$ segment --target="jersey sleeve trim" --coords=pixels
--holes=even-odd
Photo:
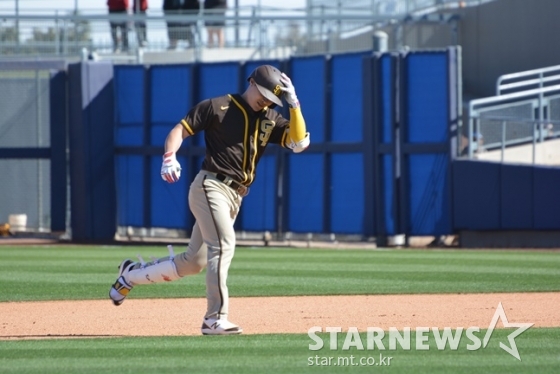
[[[190,126],[186,121],[185,119],[182,119],[180,123],[191,136],[194,135],[194,132]]]

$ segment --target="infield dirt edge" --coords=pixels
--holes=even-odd
[[[230,299],[230,320],[242,326],[245,334],[274,334],[281,333],[304,334],[313,326],[326,327],[341,327],[343,331],[355,326],[360,331],[366,331],[367,327],[379,327],[385,330],[394,327],[400,330],[405,327],[449,327],[454,328],[475,326],[484,329],[488,327],[500,301],[510,323],[534,323],[533,327],[560,327],[560,315],[556,312],[560,306],[560,292],[539,292],[535,293],[426,294],[402,295],[259,297],[234,297]],[[94,337],[155,336],[181,336],[200,335],[200,328],[206,305],[206,298],[185,298],[181,299],[130,299],[117,308],[108,300],[9,302],[0,303],[1,326],[0,340],[59,338]],[[504,327],[500,321],[497,327]]]

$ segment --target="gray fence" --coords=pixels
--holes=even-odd
[[[168,48],[167,25],[168,21],[192,22],[195,36],[193,45],[184,41],[179,43],[179,50],[206,48],[208,42],[204,25],[208,21],[223,20],[225,24],[226,48],[247,48],[253,50],[242,59],[265,58],[281,58],[298,55],[355,51],[371,49],[373,45],[372,32],[411,16],[483,3],[489,0],[403,0],[331,1],[309,0],[305,8],[289,10],[285,9],[257,6],[231,8],[224,16],[201,11],[193,15],[164,15],[161,9],[149,9],[145,19],[138,15],[108,15],[104,1],[99,9],[92,10],[77,8],[72,12],[42,10],[46,3],[30,0],[17,0],[21,5],[11,9],[4,6],[0,9],[0,59],[19,58],[23,56],[50,56],[81,59],[84,49],[102,56],[112,52],[112,42],[109,30],[109,21],[122,21],[128,24],[130,47],[130,52],[122,55],[133,61],[139,47],[136,36],[135,25],[136,21],[146,21],[148,42],[142,51],[164,51]],[[22,5],[34,3],[31,11]],[[200,58],[200,52],[195,52],[193,58]]]
[[[49,91],[50,75],[49,70],[33,70],[17,69],[3,70],[0,66],[0,135],[0,148],[22,149],[29,148],[45,148],[50,147],[50,111]],[[11,215],[27,215],[26,226],[34,231],[50,231],[51,218],[50,214],[51,194],[50,177],[51,160],[42,158],[32,159],[18,158],[20,159],[0,159],[0,222],[8,222]]]
[[[469,123],[465,141],[465,153],[471,158],[483,152],[495,150],[501,150],[500,160],[505,161],[504,154],[508,148],[530,145],[530,151],[525,153],[526,160],[520,160],[518,156],[515,161],[521,161],[539,163],[537,159],[537,147],[547,141],[555,140],[560,137],[560,84],[554,84],[560,81],[559,76],[553,74],[560,69],[556,67],[551,67],[505,75],[500,77],[497,81],[497,96],[469,101]],[[556,164],[556,160],[551,160],[551,164]],[[550,157],[559,157],[554,155]]]

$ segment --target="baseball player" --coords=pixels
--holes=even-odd
[[[145,264],[140,257],[139,263],[126,259],[119,266],[118,278],[111,288],[109,295],[115,305],[121,305],[132,288],[137,285],[173,281],[185,276],[199,273],[206,267],[206,286],[207,308],[201,329],[203,335],[241,334],[242,328],[228,320],[228,301],[229,297],[227,283],[228,271],[234,255],[236,240],[234,224],[242,202],[255,178],[257,164],[269,143],[275,143],[299,153],[309,147],[310,139],[294,87],[289,77],[271,65],[262,65],[255,69],[248,78],[249,85],[243,94],[230,94],[205,100],[195,105],[179,123],[170,131],[166,139],[161,172],[162,178],[169,183],[178,182],[182,170],[176,158],[176,154],[184,139],[205,131],[206,153],[201,169],[189,187],[189,206],[196,219],[187,251],[175,256],[172,247],[168,246],[171,255]],[[282,97],[289,105],[290,120],[271,108],[277,105],[283,106]]]

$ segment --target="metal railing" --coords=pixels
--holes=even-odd
[[[254,50],[253,55],[264,58],[273,57],[281,51],[290,55],[305,55],[337,52],[337,46],[345,43],[356,44],[343,51],[371,49],[373,42],[371,35],[375,29],[402,19],[416,12],[434,11],[482,4],[490,0],[369,0],[307,1],[307,8],[293,9],[276,8],[260,6],[240,7],[228,10],[225,16],[201,10],[193,15],[165,15],[161,9],[148,9],[146,16],[130,14],[126,15],[107,14],[104,0],[102,8],[91,10],[78,8],[68,11],[40,9],[47,3],[30,0],[18,0],[22,4],[36,4],[32,9],[20,5],[16,11],[0,7],[0,59],[28,57],[37,58],[49,57],[80,58],[85,48],[89,53],[110,54],[113,48],[110,32],[109,21],[125,21],[129,34],[129,51],[120,55],[133,59],[140,48],[145,52],[166,51],[168,47],[168,22],[193,23],[194,43],[180,42],[179,50],[191,49],[195,58],[200,57],[200,49],[208,47],[204,23],[210,21],[223,21],[227,48],[248,48]],[[141,48],[135,37],[134,24],[139,21],[145,21],[147,25],[148,46]],[[361,34],[371,37],[358,40],[354,37]]]
[[[506,93],[511,93],[524,90],[544,87],[560,83],[560,65],[556,66],[502,75],[497,79],[496,88],[496,94],[499,95]]]
[[[493,97],[473,100],[469,102],[469,117],[465,149],[467,157],[472,158],[480,152],[498,149],[502,151],[501,159],[503,161],[506,148],[523,144],[533,144],[532,162],[535,163],[536,145],[549,139],[556,138],[560,135],[560,85],[551,86],[511,93]]]

